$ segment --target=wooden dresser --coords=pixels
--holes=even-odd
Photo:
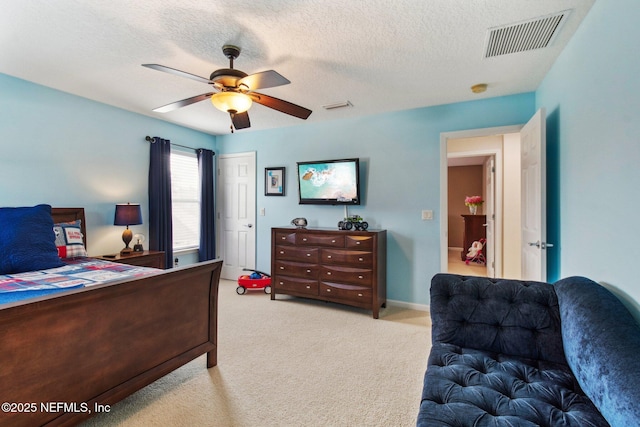
[[[486,215],[464,215],[463,213],[464,223],[463,248],[461,252],[461,260],[466,261],[466,255],[468,252],[474,241],[478,241],[486,238]]]
[[[272,282],[271,300],[275,300],[278,293],[339,303],[372,310],[373,318],[379,318],[379,308],[386,306],[386,230],[364,231],[346,231],[327,229],[284,228],[272,228],[271,240],[272,244],[271,264]]]

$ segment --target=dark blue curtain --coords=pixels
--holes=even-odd
[[[199,261],[203,261],[210,260],[215,258],[215,204],[214,200],[215,196],[214,169],[214,151],[203,149],[198,149],[197,153],[201,193],[200,232],[199,255]]]
[[[173,266],[172,211],[171,177],[170,168],[170,141],[155,136],[150,146],[149,181],[148,189],[149,193],[149,250],[165,251],[165,265],[167,269]]]

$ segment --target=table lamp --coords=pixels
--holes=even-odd
[[[125,244],[125,248],[121,250],[120,255],[130,255],[133,251],[129,246],[133,236],[133,232],[129,229],[129,225],[137,225],[142,224],[142,219],[141,208],[139,204],[132,204],[128,203],[126,204],[117,204],[116,206],[114,220],[114,225],[126,226],[126,228],[123,232],[122,239]]]

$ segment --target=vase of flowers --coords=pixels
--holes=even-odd
[[[472,215],[476,215],[478,207],[482,205],[483,201],[482,196],[467,196],[465,199],[465,205],[469,207],[470,213]]]

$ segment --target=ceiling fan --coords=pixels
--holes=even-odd
[[[212,85],[214,91],[188,98],[156,108],[152,111],[164,113],[202,101],[210,98],[214,106],[220,110],[229,113],[232,121],[232,129],[242,129],[251,127],[247,111],[254,102],[301,119],[307,119],[312,111],[298,105],[270,96],[255,92],[255,90],[269,88],[289,84],[290,81],[275,71],[270,70],[248,75],[242,71],[233,68],[233,63],[240,53],[240,48],[232,45],[224,45],[222,51],[230,61],[229,68],[218,69],[212,72],[209,79],[176,69],[157,64],[142,64],[143,66]]]

